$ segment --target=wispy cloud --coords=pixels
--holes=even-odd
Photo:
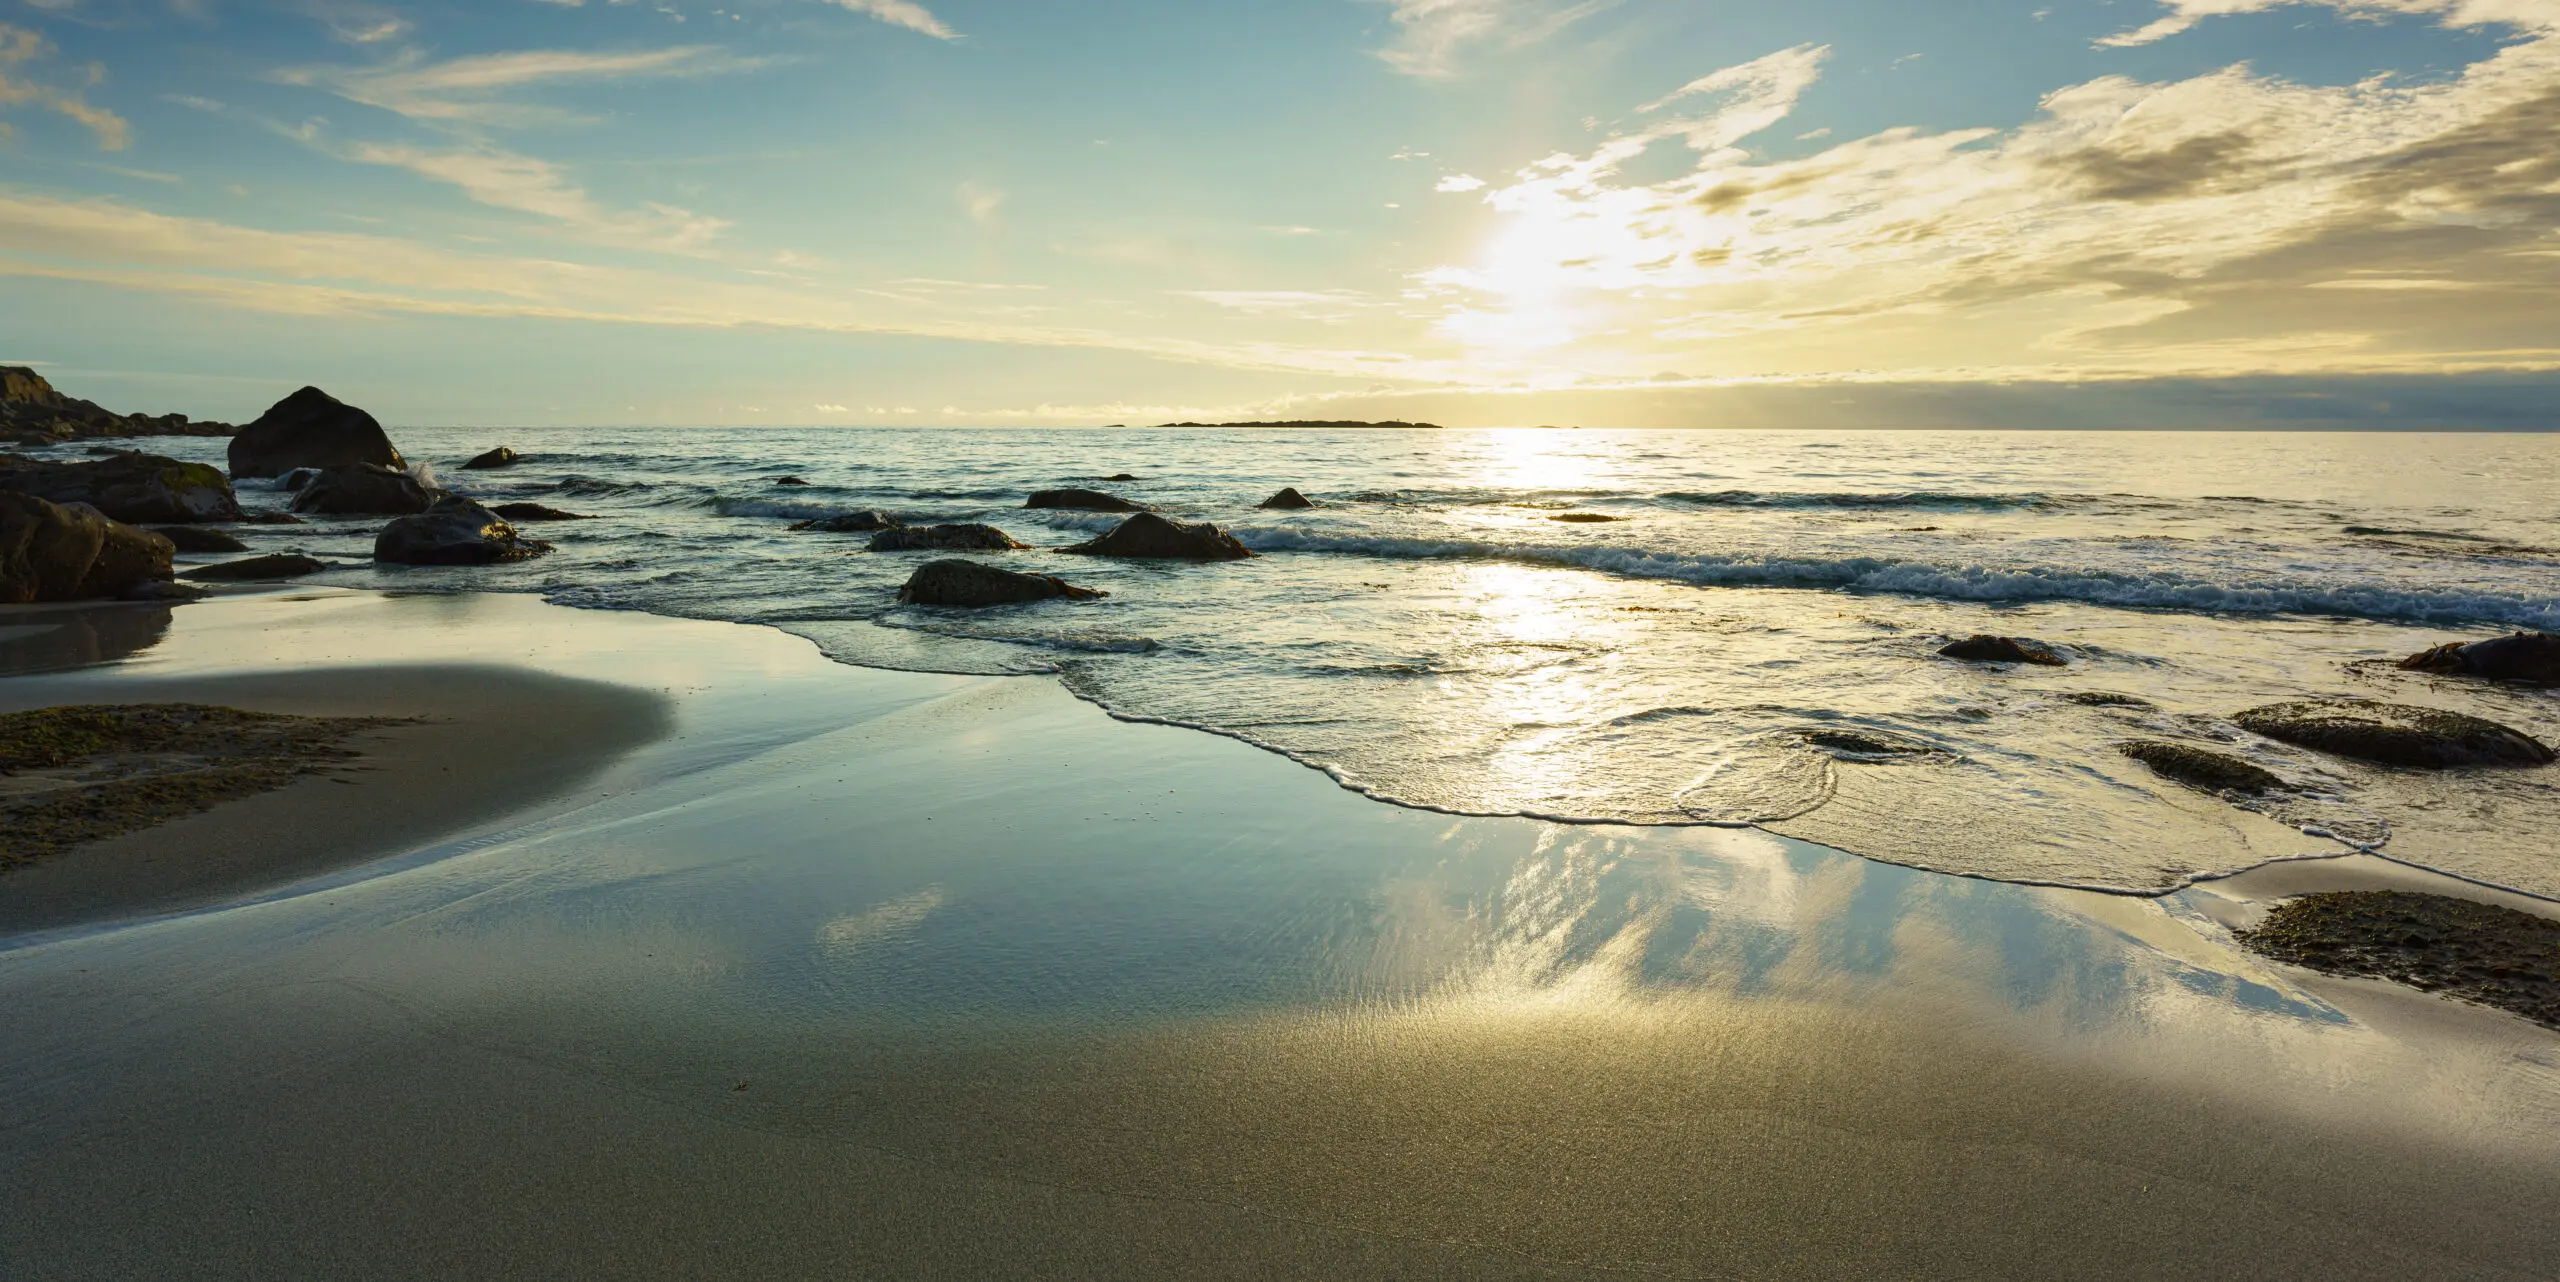
[[[393,166],[457,187],[474,202],[556,220],[593,242],[679,253],[699,251],[730,224],[726,221],[665,204],[648,204],[633,212],[603,208],[553,163],[491,147],[436,149],[361,142],[336,153],[359,163]]]
[[[872,17],[880,21],[943,40],[955,40],[960,35],[923,6],[910,0],[826,0],[850,11]]]
[[[1554,0],[1391,0],[1394,37],[1377,55],[1400,73],[1426,78],[1444,78],[1457,74],[1464,55],[1485,46],[1518,48],[1542,42],[1571,24],[1616,5],[1620,0],[1581,0],[1577,4]]]
[[[2366,18],[2399,15],[2435,16],[2454,26],[2504,25],[2548,29],[2560,20],[2560,7],[2547,0],[2157,0],[2169,13],[2138,28],[2099,40],[2101,47],[2128,47],[2154,43],[2185,32],[2209,18],[2263,12],[2286,7],[2323,7]]]
[[[622,52],[528,50],[431,61],[411,49],[383,63],[360,66],[324,65],[280,69],[270,77],[280,83],[313,87],[417,121],[452,126],[520,127],[582,123],[591,119],[560,109],[508,98],[512,92],[552,86],[731,74],[766,66],[766,60],[736,56],[714,46],[695,45]]]
[[[93,63],[72,72],[79,84],[68,87],[31,74],[32,65],[49,61],[57,51],[51,42],[35,31],[0,22],[0,108],[25,105],[54,112],[89,128],[102,150],[124,150],[130,143],[130,125],[120,115],[86,101],[85,91],[104,81],[104,67]],[[14,133],[6,121],[0,121],[0,141]]]

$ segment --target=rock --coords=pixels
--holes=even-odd
[[[1293,487],[1285,487],[1257,505],[1259,509],[1280,510],[1298,510],[1314,508],[1314,504]]]
[[[0,603],[13,604],[112,597],[132,591],[143,583],[169,579],[174,547],[165,537],[88,512],[17,492],[0,492]]]
[[[2543,684],[2560,684],[2560,635],[2521,632],[2504,637],[2467,643],[2448,643],[2408,657],[2397,666],[2404,669],[2493,680]]]
[[[309,468],[298,468],[287,474],[283,479],[281,488],[288,492],[298,492],[306,487],[319,473],[319,469]]]
[[[372,415],[339,401],[315,387],[305,387],[275,404],[255,421],[240,429],[229,446],[228,464],[233,477],[276,477],[299,467],[330,468],[363,463],[393,469],[405,468],[405,461]]]
[[[2119,744],[2116,749],[2123,755],[2141,763],[2163,777],[2208,791],[2227,791],[2253,794],[2283,789],[2286,785],[2280,777],[2238,757],[2187,744],[2153,740],[2138,740]]]
[[[386,524],[377,536],[374,554],[376,561],[418,565],[476,565],[532,559],[553,550],[548,543],[521,538],[510,524],[488,509],[462,496],[444,495],[422,514],[401,517]]]
[[[184,572],[186,577],[193,579],[219,581],[240,581],[298,577],[329,568],[326,563],[305,555],[290,553],[277,553],[214,565],[190,568]]]
[[[385,514],[415,514],[427,511],[438,495],[405,471],[369,464],[354,464],[326,469],[296,495],[292,505],[296,512],[332,515]]]
[[[521,456],[510,447],[500,446],[478,455],[461,465],[462,470],[493,470],[509,467],[518,462]]]
[[[178,551],[194,553],[217,553],[246,551],[248,545],[236,537],[223,531],[194,526],[175,525],[160,527],[152,527],[152,531],[170,540]]]
[[[2240,944],[2270,958],[2329,973],[2381,978],[2511,1012],[2560,1032],[2560,922],[2505,906],[2395,889],[2315,893],[2286,901],[2273,908],[2256,928],[2233,932]]]
[[[1023,505],[1028,509],[1064,509],[1109,512],[1142,512],[1147,510],[1144,506],[1106,493],[1078,488],[1067,488],[1033,492]]]
[[[1104,482],[1115,483],[1121,483],[1132,482],[1139,479],[1132,474],[1123,472],[1101,478]]]
[[[1827,728],[1801,732],[1800,738],[1809,745],[1852,757],[1885,758],[1903,756],[1935,755],[1938,750],[1931,745],[1865,731]]]
[[[1592,512],[1565,512],[1551,515],[1548,519],[1555,522],[1574,523],[1612,523],[1630,519],[1624,517]]]
[[[239,523],[258,525],[304,525],[309,523],[286,512],[258,512],[246,514],[241,518]]]
[[[2020,663],[2044,666],[2064,666],[2066,661],[2053,651],[2032,640],[1986,634],[1978,634],[1942,647],[1936,652],[1942,656],[1970,662],[2003,663]]]
[[[2146,709],[2156,706],[2148,700],[2124,693],[2102,691],[2067,692],[2059,696],[2064,701],[2083,706]]]
[[[591,515],[574,513],[531,502],[511,502],[497,505],[491,509],[495,514],[509,521],[546,522],[589,520],[598,519]]]
[[[191,422],[186,415],[117,414],[86,400],[62,395],[32,369],[21,366],[0,367],[0,435],[31,443],[50,443],[83,438],[162,435],[227,435],[234,429],[214,422]]]
[[[970,550],[993,551],[1025,549],[1029,546],[1013,539],[998,528],[983,524],[942,524],[925,527],[897,528],[882,531],[869,540],[868,549],[874,552],[926,550]]]
[[[788,527],[790,530],[835,533],[870,532],[903,528],[900,521],[877,511],[863,510],[798,522]]]
[[[938,606],[975,607],[1022,603],[1055,598],[1092,599],[1108,595],[1100,591],[1074,586],[1052,576],[1019,573],[962,559],[945,559],[929,562],[917,569],[898,593],[901,603]]]
[[[1068,552],[1124,558],[1145,559],[1231,560],[1251,558],[1256,555],[1224,530],[1211,523],[1178,523],[1150,513],[1141,513],[1129,518],[1111,531],[1091,541],[1061,549]]]
[[[2281,703],[2242,711],[2232,721],[2254,734],[2335,755],[2387,765],[2424,769],[2444,769],[2480,766],[2538,766],[2553,762],[2553,750],[2529,736],[2485,719],[2431,708],[2349,699]]]
[[[771,484],[784,487],[809,487],[811,483],[795,475],[788,475],[771,479]]]
[[[217,468],[147,454],[121,453],[108,458],[82,462],[47,463],[15,456],[0,457],[0,489],[29,494],[58,504],[87,503],[113,520],[131,523],[182,523],[232,521],[242,516],[230,484]]]
[[[145,579],[114,595],[113,599],[121,601],[175,603],[198,600],[210,595],[209,590],[173,579]]]

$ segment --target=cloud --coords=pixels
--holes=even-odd
[[[664,204],[647,204],[637,211],[612,211],[602,207],[552,163],[487,146],[438,150],[377,143],[358,143],[334,153],[354,162],[397,167],[459,188],[474,202],[557,220],[593,242],[672,252],[697,252],[729,225],[726,221]]]
[[[417,121],[447,126],[517,127],[582,123],[590,119],[550,107],[505,99],[508,92],[558,85],[733,74],[767,65],[767,60],[737,57],[713,46],[697,45],[612,53],[554,50],[519,51],[431,61],[410,49],[386,62],[367,66],[309,66],[281,69],[270,76],[279,83],[316,88]]]
[[[1333,322],[1349,319],[1356,309],[1382,305],[1357,291],[1345,290],[1302,291],[1290,290],[1239,291],[1235,290],[1182,290],[1174,293],[1247,315]]]
[[[1435,186],[1434,191],[1445,193],[1462,193],[1476,191],[1486,186],[1485,180],[1472,175],[1458,174],[1442,177]]]
[[[2310,6],[2330,8],[2355,17],[2436,16],[2452,27],[2500,25],[2549,30],[2560,15],[2550,0],[2158,0],[2170,13],[2138,28],[2099,40],[2100,47],[2130,47],[2153,43],[2183,33],[2209,18],[2263,12],[2285,7]]]
[[[1614,6],[1619,0],[1585,0],[1570,4],[1552,0],[1391,0],[1395,38],[1376,55],[1400,73],[1425,78],[1446,78],[1457,74],[1462,57],[1474,48],[1489,45],[1518,48],[1539,43],[1577,21]]]
[[[972,181],[960,183],[956,191],[956,198],[969,220],[982,228],[992,229],[997,226],[1001,209],[1007,198],[1007,193],[987,185]]]
[[[869,16],[883,22],[943,40],[959,39],[959,35],[923,6],[908,0],[826,0],[852,12]]]
[[[120,115],[87,102],[84,91],[104,80],[104,68],[92,63],[78,73],[84,84],[71,88],[27,77],[26,69],[32,64],[48,61],[57,52],[51,42],[35,31],[0,22],[0,108],[30,105],[62,115],[90,129],[102,151],[124,150],[130,143],[130,125]],[[0,122],[0,139],[12,131],[6,122]]]
[[[412,24],[393,9],[363,0],[305,0],[302,11],[328,28],[333,38],[345,43],[357,45],[377,44],[401,38],[413,30]]]

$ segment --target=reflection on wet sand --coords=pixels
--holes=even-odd
[[[174,613],[168,604],[87,604],[68,606],[0,607],[0,676],[50,672],[113,663],[153,647],[168,634]]]

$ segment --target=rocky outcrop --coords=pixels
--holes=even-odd
[[[1234,560],[1250,558],[1256,555],[1223,529],[1211,523],[1178,523],[1150,513],[1139,513],[1092,541],[1060,549],[1071,553],[1138,559]]]
[[[355,464],[324,469],[296,495],[292,503],[293,511],[323,515],[414,514],[426,512],[439,495],[405,471],[369,464]]]
[[[2117,745],[2118,752],[2150,768],[2153,772],[2171,780],[2208,791],[2227,791],[2254,794],[2281,789],[2286,786],[2279,776],[2235,756],[2183,743],[2153,740],[2136,740]]]
[[[1020,573],[961,559],[946,559],[929,562],[917,569],[899,592],[899,601],[909,604],[971,608],[1055,599],[1092,599],[1108,595],[1100,591],[1074,586],[1052,576]]]
[[[260,418],[240,429],[230,444],[228,459],[232,477],[278,477],[300,467],[331,468],[363,463],[397,470],[407,465],[378,422],[367,412],[342,402],[315,387],[305,387],[271,406]]]
[[[510,447],[500,446],[476,456],[461,465],[462,470],[493,470],[509,467],[520,461],[520,455]]]
[[[113,520],[132,523],[182,523],[234,521],[242,515],[228,480],[215,468],[147,454],[124,453],[84,462],[41,462],[12,455],[0,456],[0,489],[28,494],[59,504],[85,503]]]
[[[543,522],[576,521],[598,519],[591,515],[574,513],[532,502],[510,502],[496,505],[491,509],[495,514],[512,522]]]
[[[1316,505],[1293,487],[1285,487],[1257,505],[1259,509],[1274,510],[1300,510],[1312,508]]]
[[[235,429],[220,422],[194,422],[183,414],[151,415],[114,413],[90,401],[63,395],[32,369],[21,366],[0,366],[0,436],[25,444],[45,444],[87,438],[164,435],[228,435]]]
[[[987,551],[1021,550],[1030,546],[1015,540],[997,527],[975,523],[893,528],[879,532],[869,541],[868,548],[874,552],[887,552],[929,550],[964,550]]]
[[[2448,643],[2408,657],[2397,665],[2403,669],[2500,681],[2540,684],[2560,684],[2560,635],[2535,632],[2466,643]]]
[[[177,551],[193,553],[220,553],[246,551],[248,546],[237,537],[223,531],[196,526],[172,525],[152,527],[152,531],[171,541]]]
[[[2064,666],[2066,661],[2054,651],[2033,640],[1985,634],[1978,634],[1949,644],[1936,651],[1941,656],[1970,662],[2027,664],[2042,666]]]
[[[480,565],[531,559],[552,551],[549,543],[522,538],[506,520],[474,501],[455,495],[444,495],[422,514],[401,517],[388,523],[377,536],[374,554],[376,561],[412,565]]]
[[[2490,766],[2540,766],[2554,761],[2554,751],[2526,734],[2481,718],[2432,708],[2346,699],[2287,702],[2239,712],[2232,720],[2242,728],[2264,737],[2334,755],[2386,765],[2420,769],[2443,769]]]
[[[1038,491],[1031,494],[1023,506],[1028,509],[1057,509],[1125,513],[1146,511],[1145,506],[1104,492],[1078,488],[1065,488]]]
[[[304,576],[328,568],[327,564],[309,556],[292,553],[277,553],[220,564],[190,568],[184,572],[187,578],[211,581],[236,581],[269,580]]]
[[[0,605],[122,596],[137,593],[170,578],[174,546],[157,534],[105,518],[92,510],[61,505],[24,493],[0,492]]]
[[[870,509],[797,522],[787,528],[793,531],[835,533],[872,532],[902,528],[902,522],[885,514]]]

